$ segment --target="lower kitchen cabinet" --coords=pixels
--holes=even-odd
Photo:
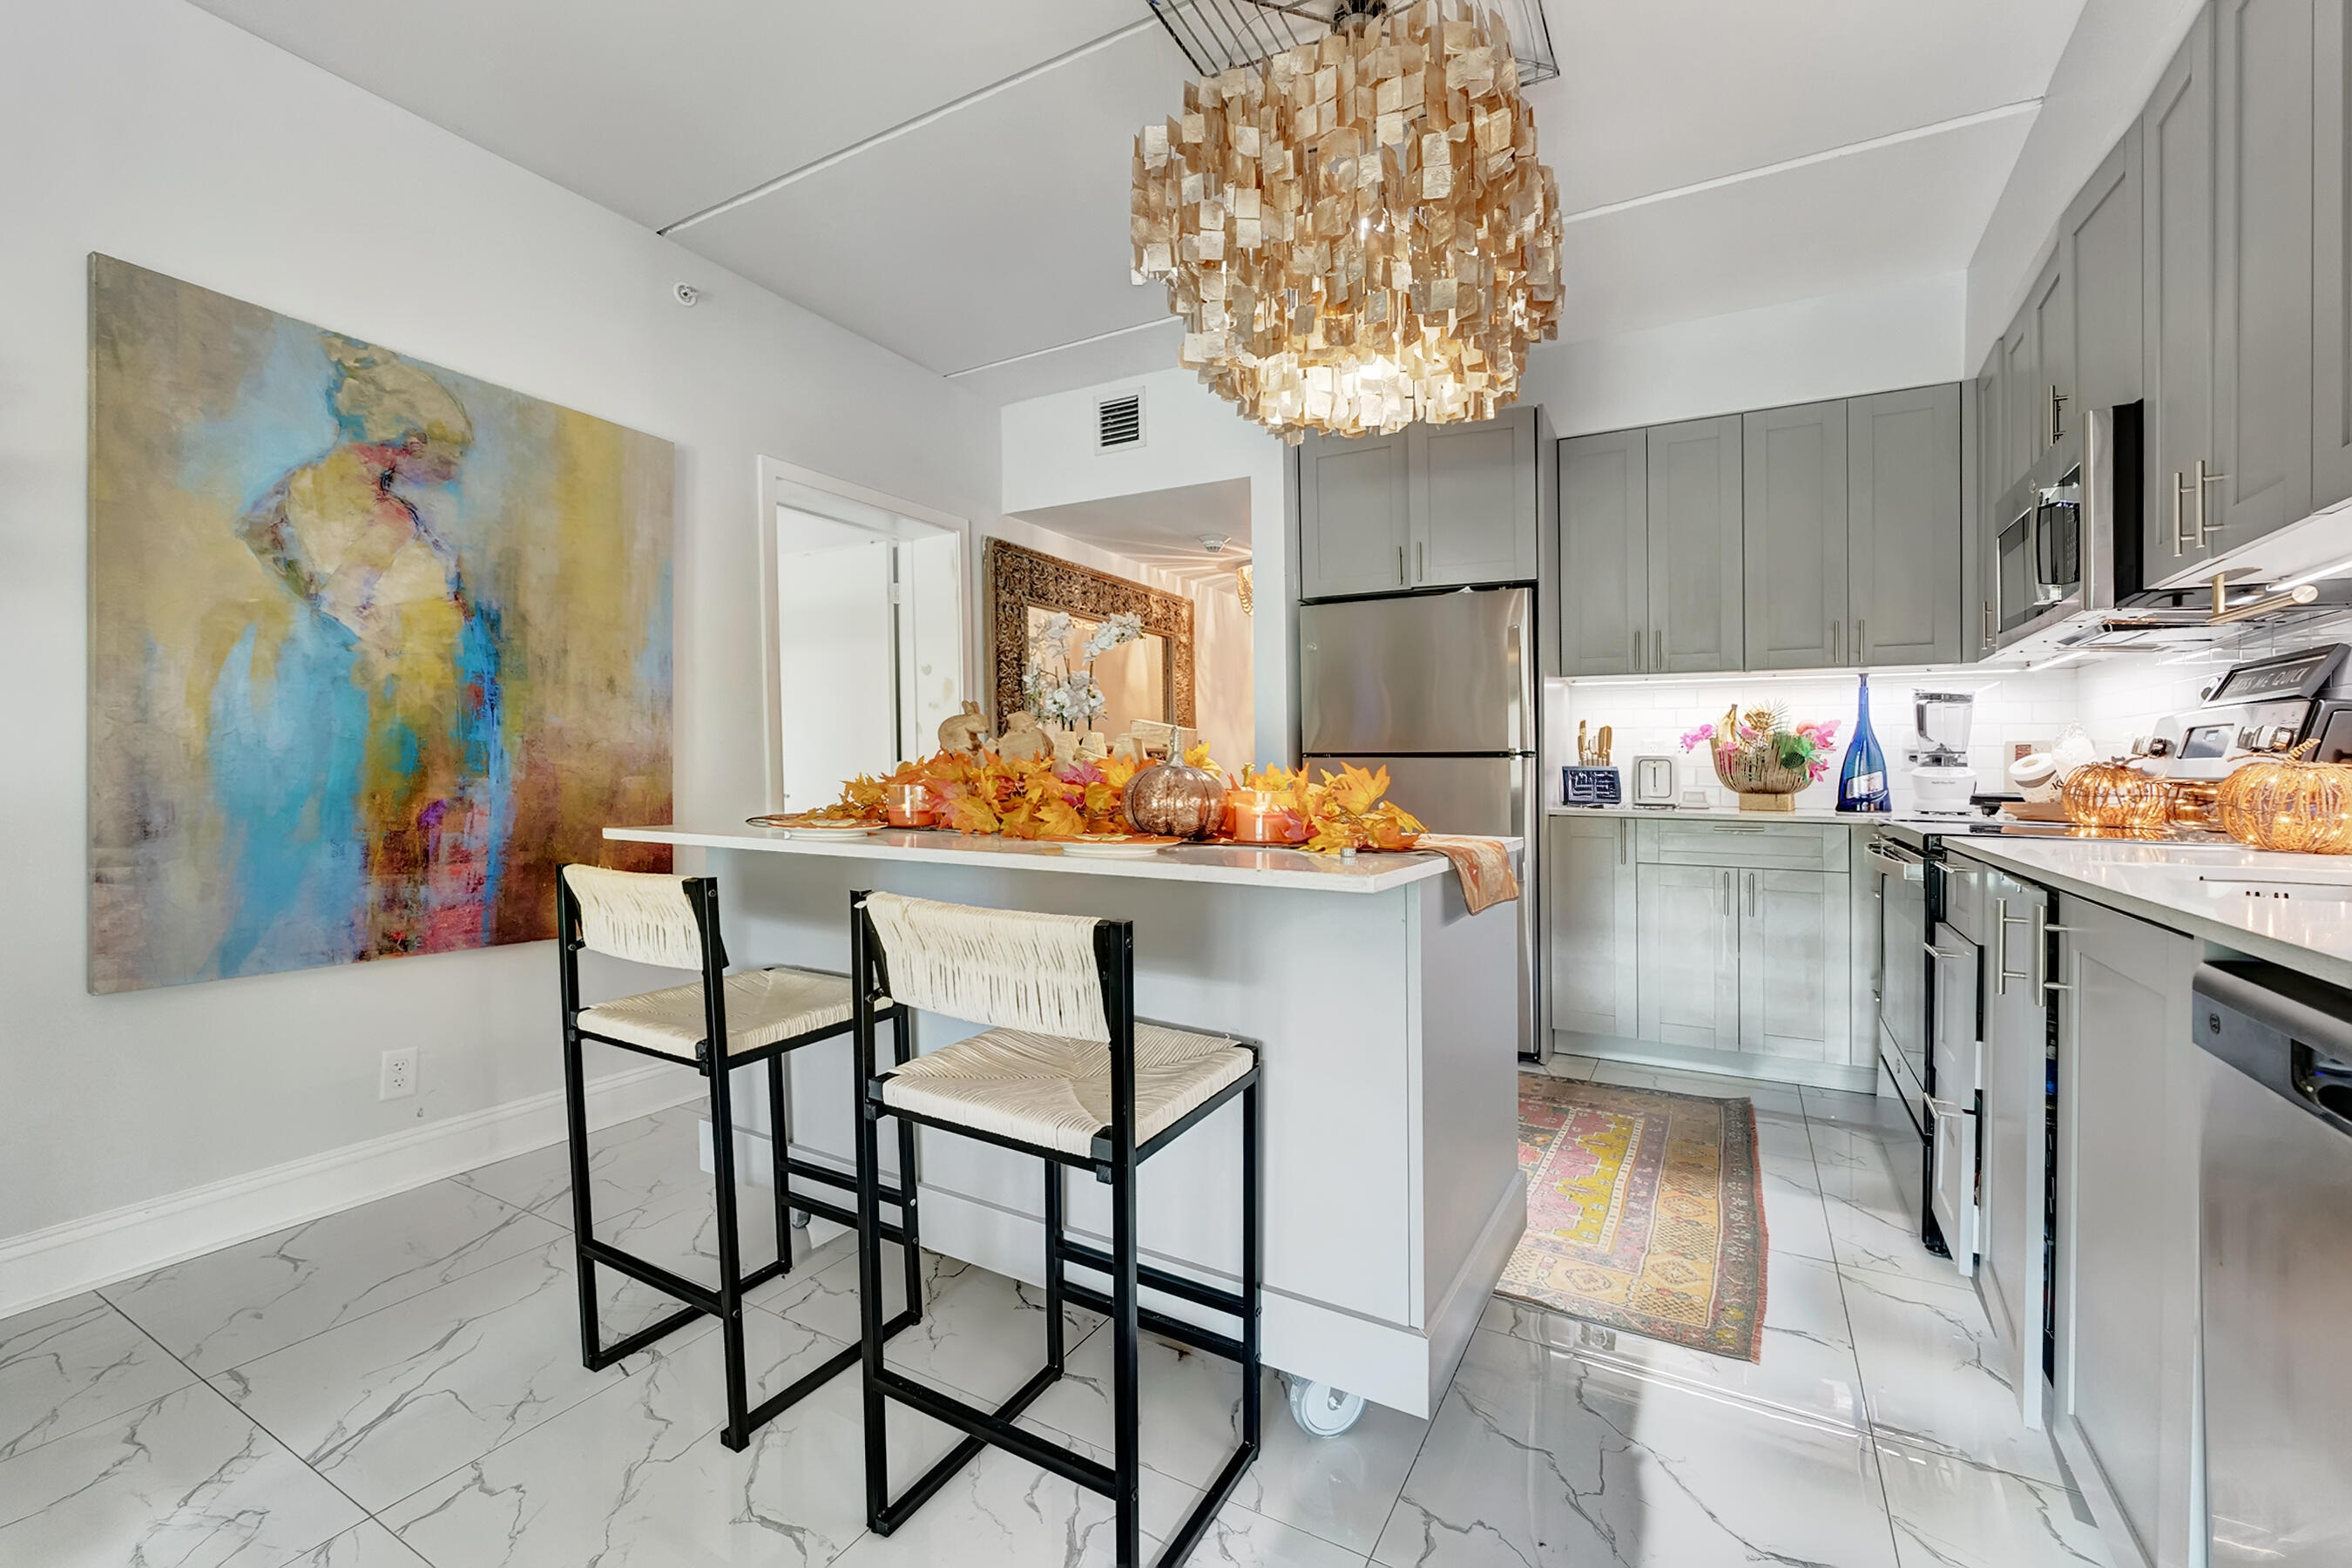
[[[1814,1062],[1845,1062],[1851,1051],[1851,901],[1847,877],[1809,871],[1748,869],[1736,872],[1739,895],[1740,1049],[1753,1054]]]
[[[1552,1027],[1591,1035],[1631,1037],[1636,1033],[1636,890],[1633,850],[1635,824],[1626,817],[1554,817],[1550,826],[1544,868],[1550,939],[1549,985]]]
[[[2044,988],[2046,898],[2042,891],[1988,868],[1972,872],[1989,907],[1984,935],[1990,945],[1980,984],[1983,1043],[1981,1074],[1979,1266],[1977,1284],[2000,1352],[1997,1372],[2018,1394],[2021,1418],[2028,1427],[2042,1428],[2046,1419],[2045,1303],[2048,1284],[2046,1204],[2049,1167],[2049,1029]]]
[[[2189,1032],[2197,945],[2188,938],[2071,896],[2061,899],[2054,986],[2059,998],[2057,1402],[2071,1459],[2088,1458],[2109,1544],[2137,1552],[2138,1565],[2118,1549],[2117,1568],[2174,1568],[2204,1559],[2195,1500],[2195,1345],[2199,1340],[2199,1089]]]
[[[1568,815],[1550,818],[1547,871],[1551,1022],[1562,1047],[1697,1068],[1865,1089],[1873,1054],[1855,949],[1858,926],[1847,868],[1849,830],[1838,827]]]
[[[1738,917],[1734,913],[1733,870],[1717,867],[1650,864],[1637,868],[1639,1039],[1727,1053],[1738,1051],[1742,1031]]]

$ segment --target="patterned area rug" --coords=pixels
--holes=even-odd
[[[1759,1359],[1766,1298],[1766,1237],[1753,1107],[1747,1099],[1721,1100],[1571,1080],[1525,1071],[1520,1076],[1520,1162],[1528,1182],[1528,1226],[1497,1288],[1498,1294],[1674,1344],[1753,1362]]]

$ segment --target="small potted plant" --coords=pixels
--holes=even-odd
[[[1790,812],[1798,792],[1826,776],[1832,756],[1837,722],[1789,724],[1784,709],[1757,706],[1742,713],[1735,704],[1720,723],[1701,725],[1682,736],[1681,746],[1687,752],[1706,745],[1720,782],[1737,794],[1739,810],[1762,812]]]

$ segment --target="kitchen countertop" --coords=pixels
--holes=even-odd
[[[1668,807],[1624,805],[1592,806],[1551,805],[1547,806],[1547,816],[1619,816],[1660,820],[1689,820],[1753,824],[1795,823],[1868,829],[1916,820],[1885,813],[1843,813],[1825,808],[1800,808],[1787,813],[1743,811],[1732,805],[1701,808],[1679,806]],[[1934,819],[1926,819],[1926,831],[1934,831]]]
[[[2017,876],[2336,984],[2352,986],[2352,858],[2258,851],[2231,843],[2172,844],[2088,839],[1955,838],[1947,838],[1944,848]]]
[[[993,866],[1033,871],[1295,889],[1349,894],[1376,894],[1446,873],[1451,863],[1436,852],[1362,853],[1353,858],[1223,845],[1184,845],[1140,858],[1065,857],[1058,845],[932,830],[880,829],[870,837],[821,840],[790,837],[779,829],[751,825],[607,826],[605,838],[688,847],[867,859]],[[1524,847],[1522,839],[1501,840],[1514,853]]]

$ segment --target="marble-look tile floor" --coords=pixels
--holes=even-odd
[[[703,1323],[598,1374],[580,1368],[566,1160],[544,1150],[0,1321],[0,1563],[79,1568],[302,1564],[320,1568],[560,1568],[726,1564],[1087,1564],[1109,1562],[1108,1503],[1003,1454],[985,1454],[888,1540],[865,1531],[856,1380],[844,1376],[730,1453],[722,1445],[719,1342]],[[1756,1100],[1769,1239],[1769,1304],[1761,1363],[1733,1363],[1496,1300],[1432,1421],[1376,1409],[1339,1439],[1304,1437],[1267,1375],[1265,1448],[1192,1561],[1287,1568],[1798,1563],[1843,1568],[2063,1568],[2108,1561],[2047,1439],[2020,1426],[1972,1290],[1909,1237],[1866,1100],[1563,1058],[1552,1072]],[[714,1278],[712,1208],[690,1105],[598,1133],[593,1166],[600,1232],[680,1271]],[[1042,1355],[1042,1302],[1032,1289],[948,1259],[925,1259],[926,1321],[890,1350],[908,1373],[983,1399],[1014,1387]],[[1240,1394],[1229,1366],[1146,1340],[1145,1531],[1160,1539],[1189,1508],[1233,1441]],[[746,1329],[760,1385],[778,1387],[856,1334],[856,1262],[840,1239],[812,1254],[795,1234],[796,1268],[757,1292]],[[1025,1417],[1032,1427],[1106,1455],[1109,1348],[1090,1314],[1070,1313],[1070,1373]],[[950,1446],[946,1428],[894,1408],[888,1452],[902,1479]],[[623,1334],[665,1310],[659,1297],[600,1270],[605,1332]],[[775,1255],[771,1195],[744,1189],[747,1258]]]

